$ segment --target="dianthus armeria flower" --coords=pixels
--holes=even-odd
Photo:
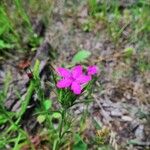
[[[60,88],[69,88],[74,92],[72,93],[79,95],[77,94],[81,94],[83,86],[89,82],[92,78],[91,75],[94,75],[96,73],[94,70],[93,73],[90,73],[91,72],[93,71],[90,71],[89,70],[89,74],[88,72],[87,75],[83,73],[83,69],[81,65],[79,65],[74,67],[70,70],[65,68],[59,67],[61,68],[57,68],[58,75],[59,74],[62,78],[57,83],[57,87]]]
[[[97,66],[89,66],[87,70],[87,74],[90,75],[94,75],[98,73],[98,69]]]

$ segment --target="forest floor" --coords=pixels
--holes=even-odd
[[[5,86],[9,89],[5,105],[9,111],[15,112],[19,110],[20,102],[16,102],[19,95],[23,96],[25,94],[29,80],[25,72],[20,71],[17,66],[22,67],[20,63],[26,58],[31,64],[32,67],[36,58],[41,59],[42,63],[41,68],[41,81],[46,84],[45,79],[52,80],[49,76],[51,72],[47,66],[50,64],[55,68],[61,66],[70,67],[73,58],[75,54],[82,50],[90,51],[90,57],[84,61],[82,65],[98,65],[100,72],[92,93],[92,101],[88,106],[88,111],[89,113],[84,125],[84,129],[82,136],[86,143],[88,143],[88,149],[95,150],[105,150],[109,149],[120,150],[148,150],[150,147],[150,62],[150,48],[148,44],[149,30],[147,29],[135,33],[139,27],[138,25],[133,28],[130,9],[132,9],[132,4],[129,6],[122,2],[119,7],[120,14],[109,11],[107,18],[102,13],[96,12],[94,16],[89,14],[90,7],[86,1],[78,2],[69,1],[66,5],[60,7],[61,4],[57,1],[52,12],[50,23],[45,28],[41,22],[42,15],[38,16],[37,22],[33,22],[33,25],[43,37],[43,41],[37,49],[29,52],[25,52],[19,51],[15,52],[9,51],[4,53],[0,56],[1,60],[0,65],[0,90]],[[38,128],[42,128],[42,125],[37,125],[37,121],[32,114],[36,104],[32,102],[24,117],[22,124],[24,129],[26,129],[31,135],[38,131]],[[72,108],[72,112],[76,117],[80,117],[84,113],[87,106],[80,104]],[[97,146],[90,142],[96,135],[96,128],[97,124],[101,129],[98,133],[103,139]],[[52,92],[48,92],[48,97],[51,99],[55,98]],[[4,79],[9,80],[8,85],[3,85]],[[56,102],[53,103],[54,107],[59,107]],[[142,20],[136,22],[140,24],[145,18]],[[109,22],[109,18],[115,21]],[[0,130],[3,130],[3,126],[0,126]],[[17,90],[20,94],[15,94]],[[49,58],[49,52],[52,58]],[[43,30],[45,31],[43,35]]]

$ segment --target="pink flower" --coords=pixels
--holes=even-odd
[[[89,66],[87,70],[87,74],[90,75],[94,75],[98,73],[98,69],[97,66]]]
[[[85,75],[83,74],[83,70],[81,65],[77,65],[79,66],[76,66],[70,70],[65,68],[59,67],[61,68],[57,68],[57,70],[58,74],[63,78],[57,82],[57,87],[60,88],[70,88],[74,93],[75,94],[81,94],[82,86],[82,85],[87,83],[91,80],[91,76],[89,75]]]

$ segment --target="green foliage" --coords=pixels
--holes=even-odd
[[[140,57],[137,62],[136,64],[138,69],[140,69],[138,70],[142,72],[149,71],[150,69],[150,65],[149,61],[145,58],[144,57]]]
[[[29,4],[25,6],[23,1],[21,0],[14,0],[10,2],[10,3],[6,1],[2,2],[0,8],[0,27],[1,25],[0,32],[0,52],[2,52],[2,54],[5,54],[5,50],[12,50],[10,49],[21,50],[28,49],[28,45],[33,49],[35,49],[40,44],[42,40],[38,35],[34,33],[30,19],[29,14],[26,7],[30,7],[30,2]],[[11,10],[13,9],[14,11]],[[11,2],[11,6],[10,4]]]
[[[137,42],[141,44],[139,45],[143,44],[144,44],[144,45],[148,43],[149,34],[148,33],[150,32],[150,28],[149,23],[150,25],[150,19],[149,15],[150,11],[149,12],[150,8],[150,4],[147,2],[142,0],[140,1],[135,5],[131,8],[130,13],[131,11],[132,17],[131,26],[134,32],[131,35],[130,41],[133,42]]]
[[[97,0],[88,0],[89,12],[90,10],[90,15],[94,15],[98,12],[99,8],[97,2]]]
[[[124,51],[124,57],[127,58],[131,58],[132,54],[133,56],[134,49],[129,47],[130,48],[126,48]]]
[[[14,0],[14,5],[15,3],[16,9],[17,11],[19,16],[21,16],[23,24],[25,24],[26,30],[27,28],[28,38],[28,44],[34,48],[38,46],[40,44],[41,40],[40,36],[39,38],[38,35],[35,33],[34,33],[30,19],[26,11],[25,10],[24,6],[23,8],[23,4],[22,0]]]
[[[57,89],[58,95],[58,99],[62,106],[62,107],[67,108],[71,107],[74,103],[77,98],[77,96],[71,91],[67,89],[63,90],[65,89]]]
[[[6,125],[6,122],[8,127],[3,131],[1,136],[0,137],[0,141],[3,141],[0,145],[1,148],[6,148],[4,147],[8,144],[14,144],[14,150],[19,149],[20,145],[20,141],[24,141],[31,145],[32,148],[32,145],[29,140],[28,137],[27,133],[20,128],[20,120],[21,120],[24,113],[26,112],[27,108],[28,105],[34,92],[35,91],[37,86],[38,80],[34,79],[31,81],[28,89],[26,93],[26,95],[24,99],[20,99],[22,100],[21,107],[20,111],[18,112],[13,113],[6,110],[3,104],[4,104],[4,100],[7,96],[7,92],[9,87],[10,74],[9,76],[9,73],[5,80],[3,92],[0,92],[0,103],[1,101],[0,108],[0,114],[3,114],[1,115],[0,116],[0,124]],[[33,73],[38,79],[39,71],[39,62],[37,59],[34,69]],[[13,139],[11,135],[12,134],[18,134],[18,136],[14,138]],[[10,133],[11,133],[11,134],[7,134]],[[4,143],[6,144],[3,144]]]
[[[120,9],[120,2],[118,1],[111,1],[110,3],[107,1],[102,1],[98,2],[97,0],[88,0],[89,12],[90,16],[92,16],[92,18],[98,22],[99,21],[104,23],[106,27],[108,33],[115,45],[118,46],[121,38],[122,38],[123,34],[123,32],[130,28],[131,32],[128,36],[127,39],[129,43],[133,43],[138,42],[140,46],[146,44],[148,45],[149,34],[150,28],[149,23],[150,25],[150,19],[149,15],[150,11],[150,5],[148,1],[141,0],[136,2],[128,7],[123,9],[124,10]],[[89,22],[86,26],[85,24],[85,30],[92,30],[89,25],[91,24]]]
[[[6,115],[0,114],[0,125],[1,125],[7,122],[7,118],[4,116]]]
[[[46,118],[46,116],[44,115],[39,115],[37,118],[37,120],[40,124],[44,122]]]
[[[62,115],[58,112],[54,112],[52,115],[52,119],[53,118],[59,119],[61,116]]]
[[[79,134],[75,134],[75,138],[74,136],[75,140],[74,139],[75,142],[73,148],[73,150],[87,150],[87,144],[84,142]]]
[[[6,43],[2,40],[0,40],[0,49],[8,49],[13,48],[13,45]]]
[[[71,107],[76,104],[76,101],[79,97],[69,90],[63,90],[58,89],[56,95],[61,105],[59,110],[53,110],[52,104],[52,100],[48,98],[46,98],[44,94],[44,90],[41,85],[40,76],[39,78],[40,65],[40,61],[36,60],[33,70],[33,77],[34,78],[30,79],[30,83],[25,96],[24,98],[20,97],[21,104],[20,109],[18,112],[14,112],[14,113],[7,111],[3,105],[0,105],[0,125],[4,125],[6,124],[8,125],[6,129],[2,132],[2,136],[0,136],[0,141],[3,141],[2,143],[0,142],[0,148],[5,148],[5,145],[12,145],[15,149],[13,150],[20,149],[25,145],[29,145],[30,149],[34,149],[33,145],[30,140],[27,134],[20,126],[21,121],[22,117],[25,113],[26,112],[30,101],[34,93],[38,94],[37,95],[37,99],[38,105],[35,111],[34,117],[35,116],[36,118],[38,123],[43,125],[46,128],[47,132],[43,135],[50,137],[46,141],[51,145],[53,150],[58,150],[63,145],[67,144],[68,139],[70,135],[75,137],[69,143],[69,145],[72,141],[74,144],[72,146],[74,150],[83,149],[87,150],[87,145],[82,139],[79,134],[74,134],[73,129],[72,131],[74,120],[71,116],[70,111],[70,107]],[[6,79],[6,83],[4,87],[4,92],[0,92],[0,100],[7,97],[7,93],[9,85],[9,82],[10,78],[8,73],[8,77]],[[86,97],[85,101],[80,101],[77,103],[84,103],[82,102],[88,103],[88,97],[87,93],[90,93],[91,84],[93,84],[93,81],[83,89],[86,93]],[[84,125],[84,120],[82,123],[83,127]],[[13,133],[15,136],[11,136]],[[85,113],[84,116],[86,115]],[[12,134],[7,134],[10,133]]]
[[[19,14],[27,25],[30,32],[32,32],[32,26],[29,18],[23,7],[23,5],[22,0],[14,0],[15,5]]]
[[[94,27],[95,22],[92,21],[94,20],[90,20],[90,19],[86,21],[82,26],[83,31],[88,32],[92,31],[92,30]]]
[[[9,31],[10,30],[12,30],[12,26],[9,20],[9,18],[8,18],[4,8],[1,6],[0,9],[0,24],[1,26],[0,31],[0,35],[1,35]]]
[[[22,116],[25,112],[32,96],[36,89],[39,84],[39,67],[40,63],[39,60],[36,60],[33,71],[33,75],[34,79],[32,80],[31,81],[26,93],[25,99],[23,100],[20,111],[18,114],[18,118],[19,118],[17,122],[19,122],[20,121]]]
[[[45,108],[45,110],[49,110],[50,109],[52,105],[52,102],[49,98],[47,101],[46,99],[43,103]]]
[[[45,24],[46,25],[48,26],[51,21],[51,16],[52,12],[53,8],[52,10],[53,6],[53,2],[55,1],[51,0],[37,0],[39,1],[35,0],[29,0],[29,6],[32,8],[32,12],[36,14],[42,14],[43,18],[43,20]]]
[[[19,39],[18,40],[18,35],[15,30],[13,25],[12,22],[7,14],[6,9],[5,7],[2,6],[4,5],[0,6],[0,28],[1,26],[0,31],[0,51],[4,49],[9,49],[13,48],[14,44],[15,41],[16,43]]]
[[[40,66],[40,61],[37,59],[34,66],[33,71],[33,75],[35,79],[39,79],[39,74],[40,70],[39,72]]]
[[[86,50],[81,50],[75,54],[72,60],[73,63],[77,63],[85,61],[91,54],[92,53]]]

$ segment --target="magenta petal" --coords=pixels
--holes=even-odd
[[[80,75],[76,80],[77,82],[81,84],[85,84],[89,82],[91,80],[91,76],[85,75]]]
[[[61,79],[63,80],[59,80],[57,83],[57,87],[60,88],[66,88],[70,86],[72,81],[73,80],[67,79]]]
[[[98,73],[98,69],[97,66],[89,66],[87,70],[88,74],[89,75],[93,75]]]
[[[80,65],[76,66],[72,69],[72,74],[73,78],[75,78],[79,77],[82,73],[82,66]]]
[[[81,87],[77,82],[73,82],[71,86],[71,90],[73,90],[74,94],[78,94],[76,95],[81,94]]]
[[[70,77],[71,74],[69,70],[61,67],[57,68],[56,70],[60,76],[65,77]]]

